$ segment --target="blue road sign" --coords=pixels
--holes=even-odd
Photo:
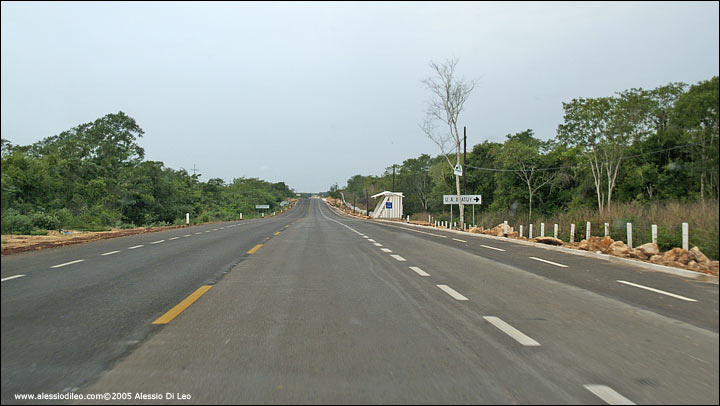
[[[386,202],[386,208],[388,209],[392,209],[392,202]]]

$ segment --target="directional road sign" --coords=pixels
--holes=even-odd
[[[268,209],[271,207],[268,205],[255,205],[256,209]]]
[[[481,195],[461,195],[462,203],[469,205],[477,205],[481,204]],[[443,195],[443,203],[452,205],[454,204],[458,204],[458,195]]]

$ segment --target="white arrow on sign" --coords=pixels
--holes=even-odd
[[[481,204],[481,195],[461,195],[462,203],[469,205],[477,205]],[[458,204],[458,199],[457,195],[443,195],[443,204]]]

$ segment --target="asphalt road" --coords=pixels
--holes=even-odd
[[[439,404],[477,403],[570,404],[718,404],[718,285],[502,241],[466,237],[453,233],[350,218],[338,214],[319,199],[301,200],[288,214],[260,221],[206,226],[90,243],[39,253],[14,255],[2,258],[2,276],[27,275],[2,282],[2,403],[17,403],[14,393],[66,391],[87,396],[110,394],[131,403],[148,403],[136,397],[163,397],[150,403],[408,403]],[[151,324],[187,297],[196,300],[164,325]]]

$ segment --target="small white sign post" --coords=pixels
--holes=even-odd
[[[462,176],[463,174],[462,166],[459,164],[457,164],[454,168],[454,174],[458,176]]]
[[[186,213],[186,225],[189,225],[189,213]]]

